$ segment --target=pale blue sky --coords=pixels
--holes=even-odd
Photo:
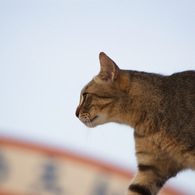
[[[98,55],[100,51],[105,51],[122,69],[131,69],[166,74],[171,74],[181,70],[195,69],[195,1],[191,0],[137,1],[127,0],[113,1],[94,0],[90,1],[66,0],[0,0],[0,106],[0,135],[15,137],[43,144],[52,145],[56,147],[73,150],[126,168],[135,170],[136,164],[134,152],[133,129],[115,124],[109,124],[92,129],[88,129],[75,117],[74,113],[79,100],[79,93],[83,86],[99,72],[99,64]],[[189,171],[179,175],[169,183],[193,194],[194,190],[195,172]]]

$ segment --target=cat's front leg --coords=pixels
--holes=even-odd
[[[157,194],[160,190],[166,181],[171,177],[175,176],[177,173],[181,168],[174,160],[168,158],[163,160],[162,159],[158,161],[156,159],[152,161],[152,159],[150,160],[151,164],[138,164],[138,172],[131,183],[126,194],[127,195],[157,195]]]
[[[127,191],[126,195],[156,195],[164,183],[166,181],[160,181],[159,179],[155,178],[155,174],[151,171],[147,173],[141,172],[143,171],[138,171],[137,175],[135,177],[131,183],[129,187],[128,192]]]
[[[140,195],[140,193],[130,191],[129,189],[125,194],[126,195]]]
[[[127,191],[125,194],[126,195],[141,195],[139,193]]]

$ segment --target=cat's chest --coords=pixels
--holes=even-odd
[[[174,150],[178,144],[173,138],[171,138],[164,133],[163,132],[160,132],[149,135],[143,136],[138,136],[135,132],[134,135],[136,151],[139,150],[147,151],[151,153],[156,153],[154,152],[163,153],[169,153],[169,152]]]

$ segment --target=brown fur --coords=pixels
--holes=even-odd
[[[136,153],[138,165],[138,172],[129,187],[127,195],[156,195],[161,188],[168,179],[174,176],[180,171],[188,168],[195,169],[195,71],[188,71],[174,74],[170,76],[165,76],[154,74],[134,71],[120,70],[116,64],[104,53],[100,53],[100,61],[101,69],[99,74],[90,82],[85,86],[81,93],[81,100],[76,112],[77,117],[88,126],[92,127],[109,122],[115,122],[128,125],[134,128],[134,135],[136,146]]]

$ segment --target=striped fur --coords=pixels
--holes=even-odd
[[[188,168],[195,169],[195,71],[188,71],[174,74],[170,76],[165,76],[142,72],[122,70],[107,56],[103,53],[100,53],[100,61],[101,69],[99,74],[82,89],[80,103],[76,111],[76,116],[86,125],[90,127],[94,127],[98,125],[110,122],[114,122],[128,125],[134,128],[134,134],[136,154],[138,166],[138,171],[136,175],[129,186],[127,195],[156,195],[168,179],[175,176],[180,171]]]

